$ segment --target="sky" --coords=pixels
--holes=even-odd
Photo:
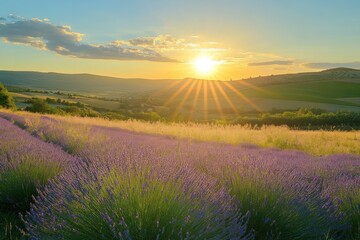
[[[356,0],[185,0],[77,0],[50,1],[46,0],[0,0],[0,70],[11,70],[74,73],[85,73],[128,78],[175,79],[192,77],[225,80],[277,74],[316,71],[337,67],[350,67],[360,69],[360,1]],[[205,58],[211,63],[211,71],[205,73],[199,70],[199,59]]]

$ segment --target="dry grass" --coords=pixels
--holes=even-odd
[[[239,144],[248,143],[257,145],[263,147],[274,147],[284,149],[291,149],[304,151],[313,155],[325,155],[343,153],[357,154],[360,155],[360,131],[353,131],[349,132],[339,131],[326,131],[322,130],[316,131],[306,131],[292,130],[285,126],[267,126],[260,129],[256,129],[246,126],[235,125],[229,126],[209,124],[181,123],[166,123],[158,122],[152,123],[133,120],[123,121],[112,121],[104,119],[96,118],[66,117],[61,116],[47,115],[47,116],[64,122],[70,124],[79,124],[100,126],[124,129],[143,133],[164,135],[205,141],[219,142],[233,144]],[[42,115],[23,112],[16,112],[17,115],[24,116],[34,121]]]

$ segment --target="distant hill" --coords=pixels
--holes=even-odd
[[[36,89],[51,90],[55,90],[71,92],[104,93],[117,92],[141,92],[159,89],[165,87],[175,81],[170,79],[151,80],[147,79],[137,78],[126,79],[88,74],[75,74],[49,73],[25,71],[0,71],[0,82],[6,85],[16,86]],[[318,72],[291,74],[265,76],[232,81],[235,82],[246,82],[256,86],[272,84],[284,84],[304,82],[315,82],[332,80],[347,81],[353,82],[355,80],[360,82],[360,70],[345,68],[336,68]]]
[[[220,114],[231,116],[242,112],[261,111],[265,112],[274,109],[296,109],[301,107],[318,108],[331,111],[346,110],[360,112],[360,70],[345,68],[337,68],[318,72],[299,73],[267,76],[230,81],[209,81],[194,79],[173,80],[169,79],[156,80],[142,79],[129,79],[109,77],[86,74],[70,74],[6,71],[0,71],[0,81],[6,85],[34,89],[58,91],[88,95],[94,95],[102,97],[141,96],[142,101],[145,105],[163,107],[178,111],[186,115],[190,113],[199,117],[197,118],[216,116]],[[91,103],[103,106],[103,102]],[[116,110],[118,105],[114,104],[111,108]]]
[[[355,80],[360,82],[360,70],[353,69],[349,68],[333,68],[335,69],[330,69],[318,72],[308,72],[304,73],[286,74],[279,75],[263,76],[254,78],[250,78],[240,81],[245,81],[253,84],[253,85],[276,84],[288,83],[299,82],[312,82],[325,81],[332,80],[347,81],[353,82]]]
[[[0,82],[6,85],[45,90],[56,90],[70,92],[77,92],[95,94],[99,93],[104,94],[131,92],[141,92],[158,89],[171,83],[172,80],[159,80],[137,79],[129,79],[101,76],[89,74],[72,74],[50,73],[35,72],[15,71],[0,71]]]
[[[194,86],[191,83],[186,86],[184,90],[178,93],[181,88],[180,86],[155,94],[158,100],[156,104],[162,105],[166,103],[174,108],[180,108],[184,112],[196,109],[197,113],[208,112],[211,119],[211,114],[216,115],[221,114],[228,115],[236,111],[240,112],[255,111],[265,112],[276,109],[283,110],[292,110],[300,108],[317,108],[332,111],[346,110],[360,112],[360,71],[353,69],[339,68],[318,72],[314,72],[266,76],[226,82],[216,81],[204,81],[194,80],[200,83],[202,89],[196,97],[197,82]],[[207,93],[203,93],[203,89],[207,89]],[[189,79],[188,82],[193,80]]]
[[[360,71],[360,70],[349,68],[342,67],[338,68],[328,69],[321,72],[334,72],[332,73],[336,72],[334,73],[343,72],[355,72],[359,73]]]

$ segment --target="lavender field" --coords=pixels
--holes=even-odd
[[[297,150],[281,150],[277,148],[261,148],[252,144],[233,145],[216,142],[202,142],[195,140],[133,132],[114,127],[86,124],[68,121],[47,116],[35,117],[18,114],[2,112],[0,120],[0,174],[1,238],[6,239],[217,239],[360,239],[360,156],[346,153],[316,156]],[[318,141],[319,146],[328,144]]]

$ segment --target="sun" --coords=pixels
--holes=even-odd
[[[194,61],[194,64],[197,70],[200,74],[205,75],[211,74],[214,70],[216,66],[218,63],[210,58],[206,56],[204,56],[199,58]]]

